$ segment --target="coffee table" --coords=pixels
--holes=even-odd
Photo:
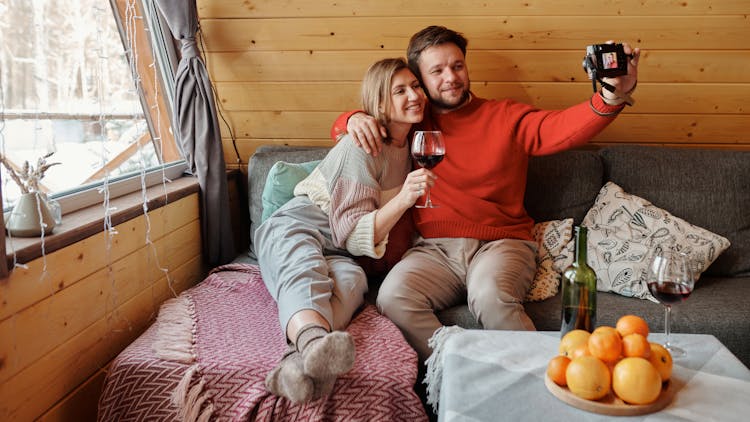
[[[435,352],[442,364],[442,375],[439,381],[439,421],[446,421],[538,421],[545,420],[568,421],[611,421],[614,417],[581,410],[563,402],[551,394],[545,386],[544,380],[547,363],[557,352],[560,337],[558,332],[494,331],[488,330],[462,330],[446,335],[444,342],[436,347]],[[712,335],[672,333],[672,341],[688,351],[687,357],[675,359],[672,379],[675,396],[671,403],[659,412],[644,415],[627,417],[627,421],[744,421],[750,419],[750,371],[724,346]],[[663,334],[651,333],[649,341],[663,342]]]

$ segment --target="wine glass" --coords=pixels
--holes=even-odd
[[[411,153],[413,157],[421,167],[431,169],[441,162],[445,154],[445,145],[441,131],[415,131],[412,144]],[[428,186],[427,188],[425,205],[414,205],[418,208],[435,208],[439,206],[433,204],[430,198],[430,190]]]
[[[649,264],[647,276],[647,285],[653,296],[661,302],[665,309],[665,340],[664,347],[675,357],[685,356],[686,352],[682,349],[670,343],[671,306],[687,299],[690,295],[694,286],[694,280],[690,268],[689,257],[683,253],[671,250],[657,249],[653,254]]]

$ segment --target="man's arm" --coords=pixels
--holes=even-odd
[[[564,110],[554,111],[538,110],[522,114],[521,118],[515,127],[520,139],[524,142],[526,150],[530,155],[545,155],[580,146],[586,143],[608,126],[625,107],[633,102],[631,96],[637,84],[638,64],[641,49],[631,48],[629,44],[623,43],[624,52],[632,56],[628,61],[628,74],[614,78],[605,78],[604,81],[615,87],[615,92],[603,89],[592,95],[588,101],[575,105]]]
[[[382,149],[382,141],[387,135],[386,129],[373,117],[360,110],[355,110],[341,114],[335,121],[331,129],[331,137],[334,141],[338,141],[344,134],[349,133],[353,138],[355,145],[364,149],[368,154],[372,153],[373,156],[377,156],[378,152]]]

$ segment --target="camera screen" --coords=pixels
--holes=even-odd
[[[618,63],[617,56],[616,52],[608,52],[606,53],[602,53],[602,67],[605,69],[614,69],[618,68]]]

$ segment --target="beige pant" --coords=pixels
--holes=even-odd
[[[441,325],[434,312],[467,302],[470,310],[477,320],[485,329],[534,330],[534,324],[524,311],[523,300],[533,280],[536,269],[535,257],[537,245],[533,242],[511,239],[490,241],[462,238],[437,238],[420,240],[389,273],[381,285],[377,299],[378,309],[399,327],[407,340],[417,352],[422,362],[432,353],[426,342]]]

